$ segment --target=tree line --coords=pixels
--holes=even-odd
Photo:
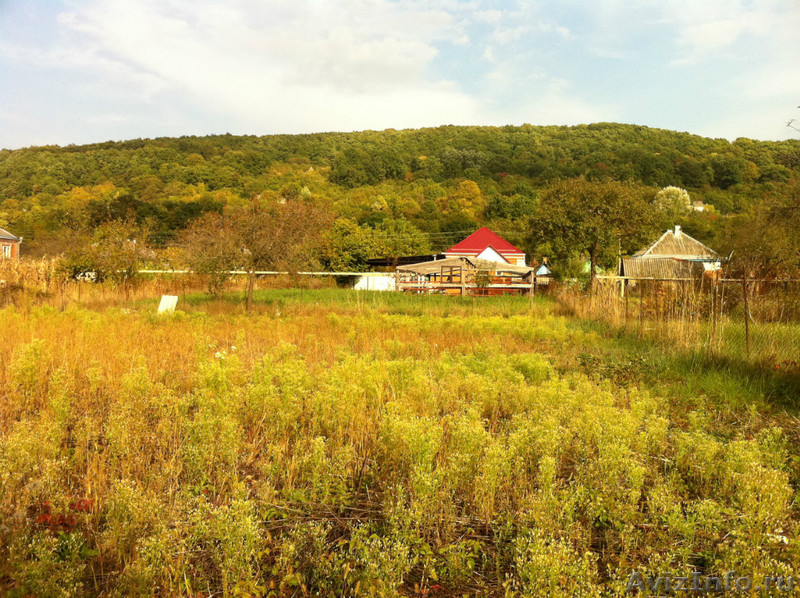
[[[582,258],[597,266],[613,266],[619,249],[630,252],[660,230],[680,223],[687,232],[725,254],[731,251],[744,263],[777,275],[798,267],[796,236],[800,141],[767,142],[739,139],[735,142],[637,126],[602,123],[572,127],[444,127],[414,130],[304,135],[186,137],[0,151],[0,225],[24,237],[28,255],[53,255],[97,245],[96,232],[110,223],[131,223],[148,232],[149,245],[161,251],[187,242],[186,232],[199,222],[234,220],[257,203],[264,206],[307,205],[327,215],[314,256],[317,266],[337,270],[363,267],[368,258],[440,251],[485,224],[539,259],[547,255],[563,271]],[[656,195],[669,188],[684,190],[687,199],[667,207]],[[596,197],[606,197],[592,224],[584,218]],[[602,231],[602,239],[586,237],[587,230]]]

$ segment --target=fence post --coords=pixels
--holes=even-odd
[[[751,348],[750,331],[750,316],[748,292],[747,275],[746,270],[743,275],[742,281],[744,296],[744,308],[745,328],[746,350],[746,355],[749,360],[750,357]]]
[[[533,310],[533,305],[535,289],[536,285],[536,277],[534,273],[530,273],[532,274],[531,279],[531,284],[529,292],[529,310]]]
[[[638,333],[641,338],[643,331],[643,312],[646,295],[645,282],[640,281],[637,286],[639,286],[639,306],[638,329]]]
[[[660,287],[664,284],[661,280],[653,284],[653,303],[656,305],[653,320],[657,329],[659,327],[664,315],[664,308],[660,291]]]
[[[711,326],[709,344],[708,346],[710,355],[714,355],[714,347],[716,340],[717,314],[717,296],[719,291],[718,284],[713,284],[711,300]]]
[[[621,284],[623,289],[624,301],[624,322],[625,330],[627,331],[628,324],[629,308],[629,293],[624,291],[627,284],[627,279],[622,279]]]

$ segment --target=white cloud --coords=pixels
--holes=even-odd
[[[87,118],[87,122],[94,124],[100,124],[104,125],[113,124],[117,124],[126,122],[127,118],[125,115],[114,113],[104,113],[93,115]]]
[[[562,38],[566,39],[570,37],[571,36],[571,32],[568,27],[561,26],[557,26],[553,28]]]
[[[493,40],[501,44],[505,44],[522,39],[526,34],[530,32],[530,27],[523,25],[522,26],[506,27],[498,27],[493,31],[492,36]]]
[[[245,128],[251,126],[271,130],[306,130],[310,127],[335,128],[360,128],[370,124],[390,126],[422,117],[435,123],[452,119],[467,122],[478,118],[477,103],[460,91],[454,83],[427,81],[427,69],[437,54],[433,39],[462,43],[464,34],[451,15],[432,3],[363,1],[343,4],[332,1],[271,2],[254,5],[236,1],[222,8],[212,0],[171,0],[167,2],[121,0],[112,4],[99,1],[73,4],[71,11],[62,15],[60,20],[76,37],[77,44],[71,64],[91,65],[98,72],[116,74],[120,87],[146,86],[148,95],[163,91],[176,100],[202,104]]]
[[[800,5],[790,2],[781,2],[770,0],[753,0],[746,2],[739,0],[707,0],[700,2],[693,0],[678,0],[659,4],[658,12],[660,23],[675,29],[675,41],[680,53],[672,62],[676,65],[694,64],[699,61],[719,58],[719,53],[729,49],[747,36],[759,38],[763,44],[779,47],[784,44],[796,47],[797,28],[800,23]]]
[[[752,15],[743,14],[735,17],[688,24],[682,28],[677,39],[677,43],[683,50],[681,57],[673,61],[672,65],[679,65],[692,64],[713,54],[727,49],[731,46],[743,35],[749,32],[759,32],[759,20]]]
[[[495,24],[500,22],[503,18],[503,13],[501,10],[493,9],[486,10],[479,10],[474,13],[474,17],[476,21],[491,24]]]
[[[71,136],[80,126],[64,124],[65,114],[96,137],[225,132],[260,133],[414,127],[443,124],[570,123],[616,120],[691,130],[720,136],[739,126],[747,136],[759,137],[752,126],[768,126],[783,101],[790,119],[800,98],[795,96],[800,69],[795,38],[800,26],[800,4],[778,0],[604,0],[578,5],[550,0],[353,0],[97,0],[62,0],[60,16],[47,4],[48,29],[25,31],[0,20],[0,74],[7,90],[0,127],[25,133],[24,119],[9,115],[30,115],[30,126]],[[16,16],[28,10],[25,0],[9,0]],[[653,89],[680,90],[680,109],[672,92],[656,96]],[[46,95],[56,80],[61,87],[57,98]]]
[[[680,55],[672,62],[672,66],[693,68],[704,67],[718,73],[715,85],[720,88],[719,109],[709,113],[710,117],[700,132],[733,139],[739,136],[766,139],[780,139],[788,137],[785,122],[799,99],[797,83],[800,78],[800,61],[798,57],[797,33],[800,29],[800,3],[759,0],[731,2],[715,0],[708,3],[689,4],[685,13],[674,8],[666,17],[676,28],[676,40]]]
[[[545,69],[530,65],[525,72],[521,72],[518,67],[498,61],[494,69],[486,76],[486,88],[493,91],[487,98],[487,105],[491,107],[489,124],[530,123],[536,125],[566,125],[613,120],[621,116],[616,106],[596,100],[584,99],[580,89],[569,81],[549,73]]]

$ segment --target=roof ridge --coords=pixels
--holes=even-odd
[[[666,236],[672,232],[671,230],[667,230],[642,253],[642,257],[646,255],[652,251]]]
[[[476,251],[480,252],[491,246],[499,255],[513,253],[524,255],[524,252],[485,226],[482,227],[445,251],[445,253],[458,253],[465,252],[472,253]]]
[[[706,255],[710,257],[719,257],[719,254],[705,244],[686,233],[680,230],[678,235],[673,229],[668,229],[655,241],[645,248],[634,253],[633,257],[643,258],[648,257],[686,256],[695,255],[701,256]],[[666,253],[653,253],[663,244],[665,246],[662,250]]]
[[[1,227],[0,228],[0,238],[3,238],[7,240],[18,241],[21,239],[5,229]]]

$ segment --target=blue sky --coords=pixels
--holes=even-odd
[[[524,2],[487,0],[0,0],[0,148],[93,142],[148,137],[227,133],[253,135],[457,125],[629,123],[725,138],[782,139],[800,137],[785,122],[800,115],[800,3],[796,0],[553,0]]]

